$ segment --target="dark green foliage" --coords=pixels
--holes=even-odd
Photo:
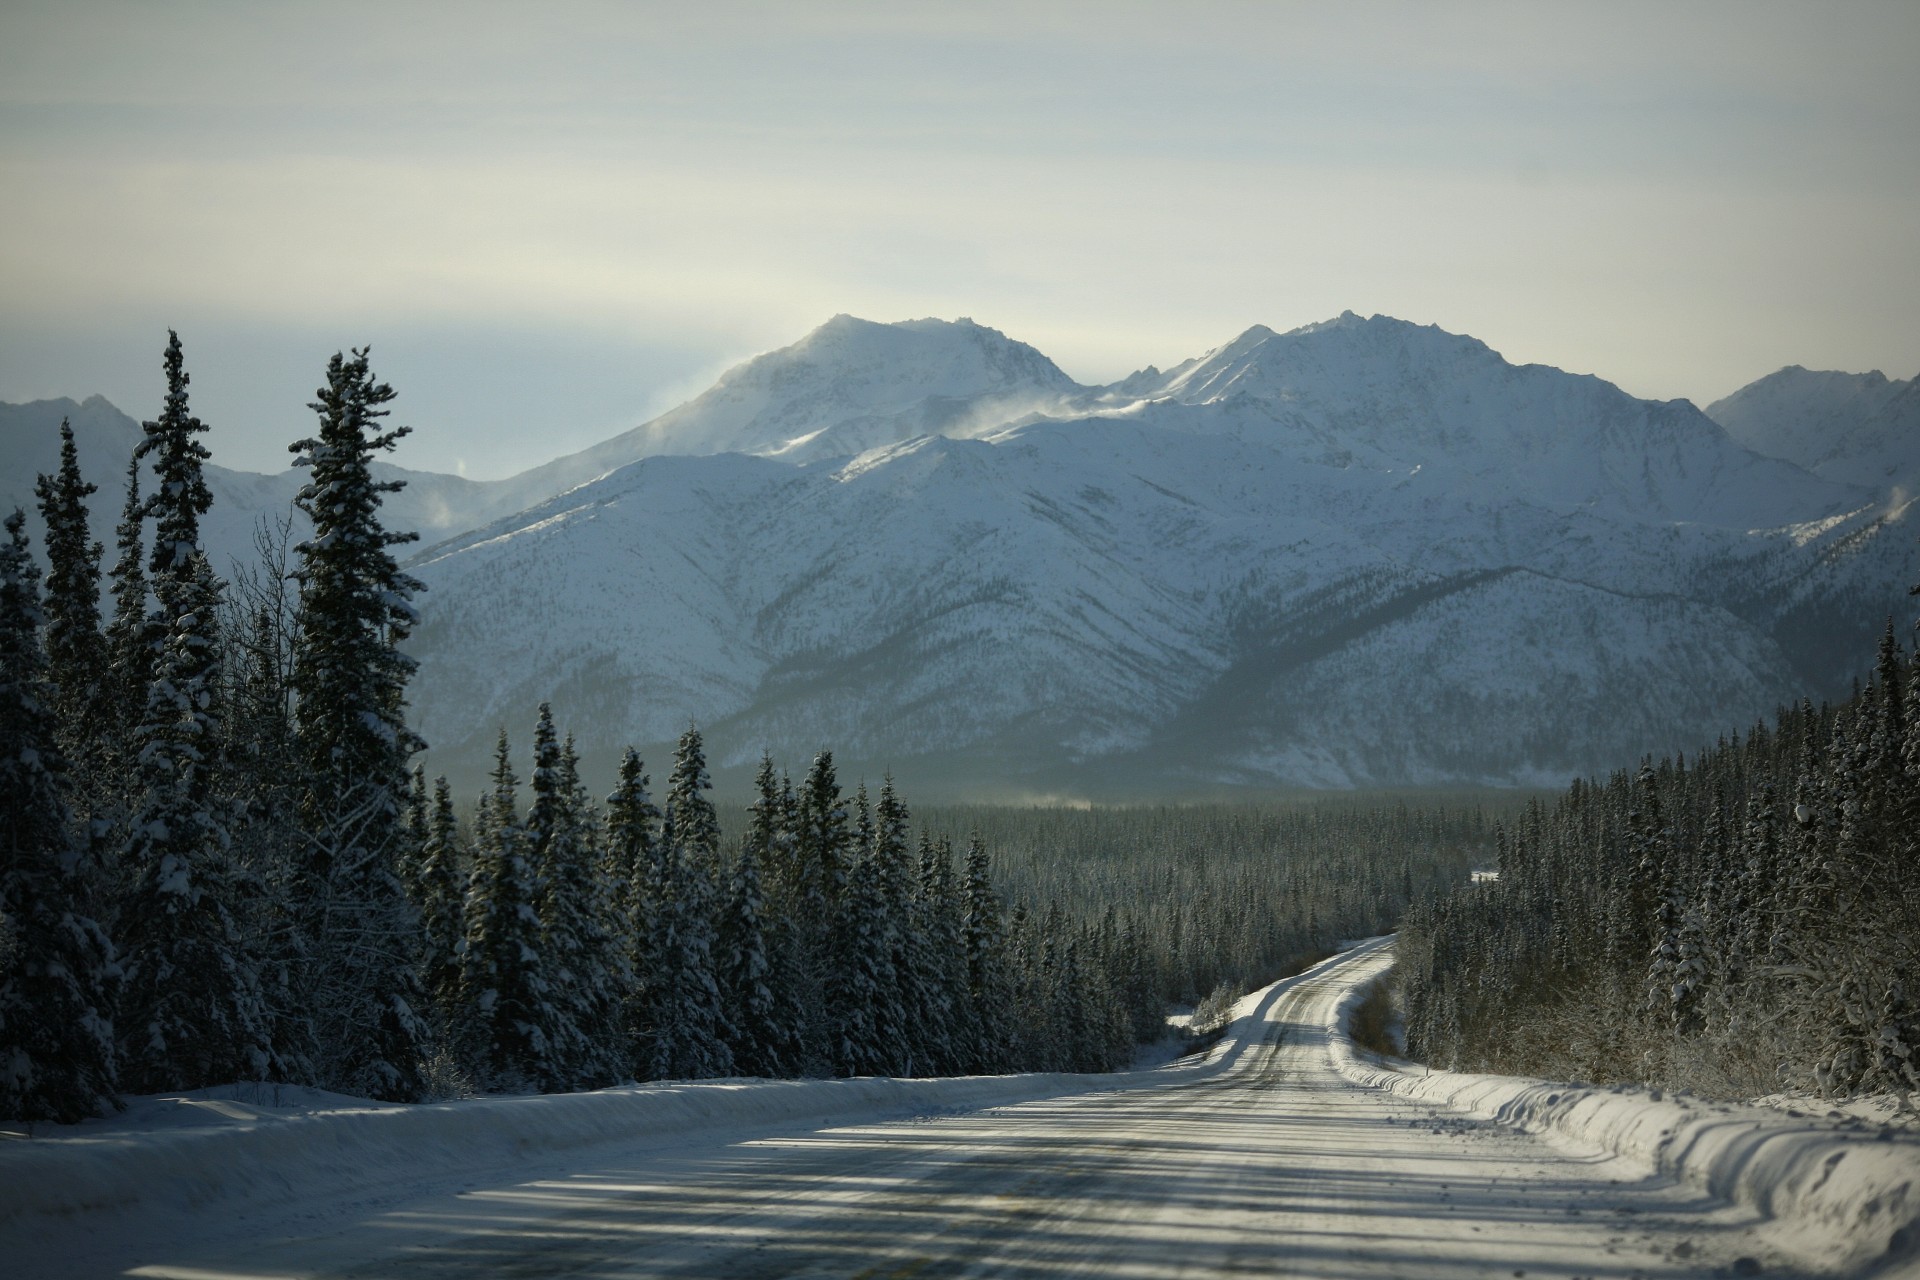
[[[475,824],[472,870],[465,909],[466,945],[462,979],[464,1012],[475,1019],[479,1058],[473,1064],[480,1079],[503,1089],[531,1088],[556,1076],[547,1029],[550,1016],[536,904],[538,888],[529,856],[527,832],[517,817],[516,787],[507,735],[503,729],[497,745],[492,789]]]
[[[185,370],[179,335],[170,330],[168,347],[162,360],[168,387],[159,419],[143,423],[144,436],[134,452],[135,459],[148,459],[155,473],[156,486],[140,513],[155,521],[155,534],[148,567],[157,588],[163,577],[181,580],[192,574],[192,559],[200,550],[199,519],[211,506],[211,494],[205,483],[203,465],[212,455],[198,439],[208,428],[190,412],[187,389],[190,379]]]
[[[0,1116],[71,1123],[117,1106],[112,994],[119,975],[111,942],[86,907],[95,898],[92,861],[75,831],[65,798],[65,767],[56,739],[39,638],[38,572],[29,555],[18,510],[6,518],[6,542],[0,546],[0,917],[7,937],[0,939]]]
[[[147,424],[134,456],[150,460],[158,482],[140,511],[155,521],[156,535],[149,566],[156,605],[144,640],[127,639],[150,664],[139,723],[130,743],[135,784],[121,861],[126,895],[118,915],[126,976],[118,1019],[124,1082],[136,1092],[263,1078],[280,1068],[270,1038],[256,943],[245,927],[257,881],[232,856],[228,803],[220,792],[223,672],[218,617],[222,589],[198,543],[198,521],[211,504],[201,468],[209,453],[196,437],[207,428],[190,413],[178,335],[171,333],[163,363],[168,387],[161,416]]]
[[[652,928],[651,969],[656,992],[651,1004],[651,1077],[695,1080],[732,1074],[734,1065],[727,1044],[730,1035],[713,952],[720,833],[716,813],[705,793],[711,789],[700,733],[691,727],[680,737],[664,803],[660,842],[648,897]]]
[[[241,926],[249,880],[233,862],[223,806],[215,793],[218,764],[216,582],[197,552],[186,576],[160,580],[161,615],[172,621],[156,662],[145,713],[137,733],[139,796],[123,858],[130,885],[119,915],[126,976],[118,1018],[124,1085],[135,1092],[198,1087],[235,1080],[265,1078],[276,1069],[261,992],[257,952]]]
[[[648,796],[649,779],[638,756],[629,748],[623,755],[616,790],[608,796],[603,861],[610,924],[630,980],[622,999],[619,1021],[626,1074],[645,1076],[648,1065],[650,1029],[655,1019],[650,1006],[652,992],[657,990],[649,915],[658,849],[659,811]]]
[[[99,610],[101,544],[90,537],[85,499],[98,488],[81,477],[71,426],[64,419],[61,425],[61,465],[54,476],[39,475],[36,482],[38,505],[45,524],[45,547],[49,566],[42,638],[57,734],[69,759],[90,751],[101,738],[108,659]]]
[[[366,349],[333,356],[312,408],[320,418],[318,434],[290,446],[310,475],[295,502],[312,520],[312,535],[295,548],[300,591],[291,676],[295,745],[302,778],[297,812],[303,839],[291,910],[306,961],[297,982],[321,1047],[320,1081],[334,1089],[390,1100],[419,1098],[427,1032],[416,1008],[424,1003],[417,980],[418,922],[398,875],[410,843],[403,820],[408,791],[408,758],[423,745],[404,723],[404,689],[415,663],[399,650],[416,617],[410,598],[421,584],[399,571],[390,549],[418,535],[386,531],[378,518],[381,495],[401,489],[402,481],[376,482],[369,467],[374,454],[391,449],[408,429],[377,430],[395,392],[372,376]]]
[[[594,825],[581,792],[571,741],[563,748],[557,740],[550,707],[542,703],[536,734],[527,835],[534,878],[545,976],[550,986],[548,1028],[552,1076],[541,1084],[549,1091],[603,1087],[626,1076],[625,1048],[617,1014],[624,986],[602,884],[594,872],[599,859]]]
[[[1635,774],[1576,784],[1555,806],[1536,806],[1501,837],[1500,875],[1412,913],[1403,932],[1401,964],[1410,1049],[1441,1064],[1561,1078],[1648,1082],[1724,1096],[1751,1096],[1793,1087],[1831,1094],[1920,1091],[1920,1029],[1910,996],[1920,985],[1920,829],[1907,818],[1920,802],[1913,710],[1914,659],[1904,656],[1889,629],[1871,683],[1843,707],[1802,706],[1692,759],[1645,763]]]
[[[117,764],[131,754],[131,727],[140,722],[159,638],[157,624],[148,617],[149,592],[144,564],[142,502],[139,483],[140,467],[137,458],[129,460],[126,499],[116,533],[116,559],[109,572],[115,611],[105,633],[110,665],[102,719],[103,745]]]
[[[454,1038],[457,1021],[465,1021],[460,996],[461,961],[465,947],[464,890],[461,873],[462,853],[455,810],[446,778],[436,778],[418,857],[411,863],[410,886],[420,924],[421,982],[437,1032],[435,1039],[444,1044]]]

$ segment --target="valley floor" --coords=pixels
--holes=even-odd
[[[1788,1251],[1797,1229],[1647,1170],[1647,1165],[1353,1080],[1350,1049],[1334,1053],[1336,1003],[1389,961],[1385,943],[1374,941],[1246,999],[1232,1035],[1205,1062],[1109,1077],[1025,1078],[1028,1099],[959,1114],[938,1112],[993,1101],[977,1083],[942,1107],[936,1081],[910,1114],[825,1129],[805,1122],[709,1125],[684,1131],[448,1171],[423,1151],[420,1181],[402,1189],[382,1178],[258,1204],[227,1188],[205,1205],[20,1215],[0,1223],[0,1253],[14,1277],[128,1275],[220,1280],[248,1277],[513,1277],[1066,1276],[1536,1277],[1798,1275],[1811,1259]],[[0,1159],[0,1189],[24,1192],[25,1165]],[[677,1094],[729,1086],[686,1085]]]

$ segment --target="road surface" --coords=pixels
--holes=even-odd
[[[1324,1026],[1338,993],[1386,965],[1387,953],[1369,945],[1272,996],[1230,1070],[1202,1082],[1058,1097],[981,1112],[666,1149],[597,1151],[579,1167],[528,1180],[524,1171],[394,1205],[312,1205],[310,1219],[287,1217],[153,1246],[147,1254],[114,1256],[110,1273],[201,1280],[304,1276],[447,1280],[457,1277],[864,1277],[1176,1277],[1250,1276],[1451,1278],[1791,1275],[1756,1232],[1753,1214],[1643,1175],[1619,1161],[1349,1083],[1331,1067]]]

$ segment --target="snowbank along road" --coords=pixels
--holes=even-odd
[[[1065,1092],[965,1114],[916,1115],[844,1127],[737,1125],[639,1141],[612,1138],[545,1167],[474,1168],[400,1192],[295,1194],[283,1203],[162,1212],[83,1211],[0,1220],[0,1269],[13,1276],[131,1275],[206,1280],[246,1277],[739,1277],[1158,1276],[1449,1277],[1795,1276],[1822,1270],[1819,1246],[1793,1225],[1648,1171],[1648,1165],[1355,1081],[1351,1053],[1331,1053],[1337,1002],[1391,961],[1386,942],[1375,940],[1256,995],[1207,1064],[1102,1078],[1059,1078]],[[1913,1275],[1909,1261],[1880,1261],[1876,1276]],[[1029,1097],[1046,1078],[1025,1077]]]

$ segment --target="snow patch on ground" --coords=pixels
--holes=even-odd
[[[1347,1034],[1348,1022],[1373,977],[1392,964],[1391,948],[1382,946],[1376,962],[1335,1006],[1327,1031],[1335,1065],[1350,1080],[1534,1131],[1547,1131],[1650,1167],[1665,1176],[1700,1187],[1717,1197],[1751,1206],[1781,1224],[1778,1244],[1821,1273],[1851,1274],[1884,1265],[1876,1276],[1920,1276],[1920,1144],[1909,1130],[1844,1114],[1837,1118],[1790,1109],[1710,1102],[1639,1088],[1578,1086],[1523,1078],[1434,1071],[1415,1063],[1384,1059],[1360,1049]]]

